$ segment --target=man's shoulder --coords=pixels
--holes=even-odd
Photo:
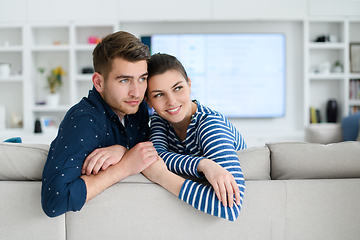
[[[68,122],[69,121],[79,121],[84,123],[86,123],[82,121],[87,118],[90,122],[94,121],[105,121],[106,119],[106,113],[104,109],[97,106],[93,104],[85,98],[83,98],[80,102],[74,105],[69,109],[64,118],[64,123]]]

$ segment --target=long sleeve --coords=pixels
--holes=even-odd
[[[87,155],[94,149],[102,146],[99,146],[100,139],[104,137],[99,133],[101,129],[94,116],[90,114],[83,114],[77,117],[71,117],[68,122],[60,125],[58,136],[52,143],[50,147],[47,161],[44,167],[43,176],[41,198],[42,196],[42,206],[45,213],[50,217],[56,217],[68,211],[77,211],[81,209],[85,202],[87,192],[85,182],[80,178],[83,162]]]
[[[204,152],[204,157],[214,160],[216,162],[225,169],[229,171],[234,177],[240,191],[240,205],[236,205],[236,201],[234,197],[233,202],[233,207],[224,207],[218,199],[212,186],[206,185],[189,180],[185,181],[180,192],[179,198],[197,209],[212,215],[220,217],[231,221],[235,221],[239,214],[242,205],[245,187],[245,182],[235,148],[234,147],[234,140],[227,127],[218,123],[215,119],[199,126],[200,138],[200,143]],[[240,148],[242,149],[246,146],[241,136],[239,136],[241,144]]]
[[[237,205],[235,200],[232,208],[223,206],[217,198],[213,187],[208,185],[189,180],[185,181],[180,191],[179,198],[191,205],[195,208],[209,214],[223,218],[232,221],[236,220],[241,209],[245,188],[244,179],[237,155],[237,151],[247,147],[242,137],[232,125],[221,115],[203,117],[205,116],[200,114],[193,119],[188,129],[186,141],[181,143],[167,122],[163,120],[157,115],[152,117],[150,135],[150,139],[170,170],[177,173],[193,176],[200,178],[200,176],[196,169],[199,162],[202,158],[207,158],[216,162],[233,175],[240,191],[241,201],[240,205]]]
[[[180,144],[174,141],[170,142],[168,137],[170,134],[170,139],[176,139],[177,137],[174,133],[168,130],[170,125],[163,121],[159,116],[156,115],[151,118],[150,140],[153,144],[159,155],[163,159],[167,166],[169,170],[175,173],[180,174],[197,177],[199,178],[202,177],[198,174],[197,169],[198,164],[203,157],[192,156],[187,154],[185,150],[183,150],[181,146],[176,146]],[[170,150],[172,149],[177,149],[178,153]]]

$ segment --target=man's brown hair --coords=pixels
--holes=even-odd
[[[148,61],[151,56],[148,46],[144,44],[136,37],[130,33],[123,31],[119,31],[108,35],[104,37],[100,43],[96,46],[93,52],[93,60],[94,70],[103,76],[106,81],[112,67],[113,59],[118,57],[130,62],[136,62],[142,60]]]

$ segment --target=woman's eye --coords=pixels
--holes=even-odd
[[[155,95],[154,94],[154,98],[157,98],[162,96],[164,94],[160,93]]]
[[[183,86],[179,86],[175,88],[174,87],[174,91],[179,91],[182,87]]]

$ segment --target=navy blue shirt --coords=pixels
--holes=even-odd
[[[148,108],[145,100],[140,104],[138,112],[130,115],[125,115],[125,128],[121,123],[118,116],[114,112],[104,101],[94,87],[89,93],[88,98],[84,97],[79,103],[75,105],[68,111],[60,125],[57,137],[53,141],[50,146],[48,157],[43,171],[42,188],[41,196],[42,200],[42,207],[45,213],[51,217],[56,217],[68,211],[77,211],[81,209],[86,200],[87,192],[84,180],[80,178],[82,166],[85,159],[92,151],[98,148],[110,146],[117,144],[121,145],[130,149],[140,142],[147,141],[149,133],[149,124]]]

